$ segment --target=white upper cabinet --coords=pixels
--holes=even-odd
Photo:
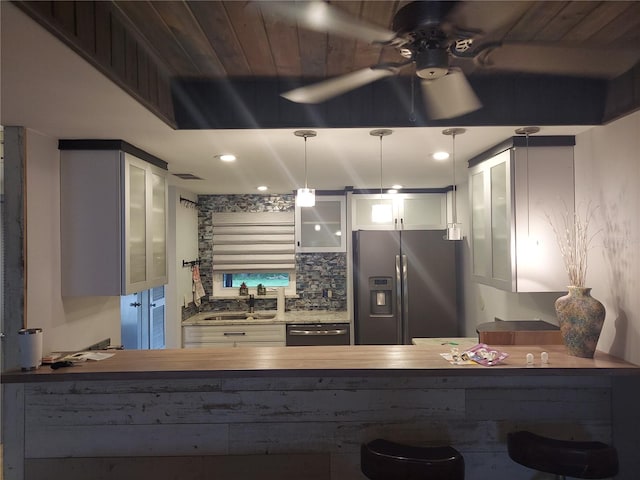
[[[523,146],[524,138],[516,137],[469,161],[470,217],[470,243],[472,255],[472,275],[475,280],[504,290],[515,292],[555,292],[565,291],[568,280],[564,265],[549,218],[560,218],[561,213],[574,210],[574,164],[573,153],[574,137],[553,137],[537,136],[529,138],[529,147]]]
[[[130,294],[166,284],[167,278],[167,188],[166,171],[129,153],[119,150],[61,150],[61,246],[62,296],[116,296]]]
[[[296,203],[295,216],[296,244],[296,252],[346,252],[346,213],[344,196],[326,196],[316,195],[316,203],[314,207],[299,207]]]
[[[440,230],[446,228],[446,193],[420,193],[418,194],[353,194],[352,199],[352,230]]]

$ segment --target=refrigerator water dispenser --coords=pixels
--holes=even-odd
[[[393,313],[392,308],[392,293],[393,281],[392,277],[369,277],[370,305],[370,315],[390,315]]]

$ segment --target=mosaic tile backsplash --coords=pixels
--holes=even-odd
[[[203,298],[199,308],[192,304],[184,308],[182,314],[183,320],[199,312],[248,309],[246,302],[233,300],[210,300],[206,298],[212,293],[212,242],[213,234],[212,213],[242,212],[293,211],[295,207],[293,194],[286,195],[198,195],[198,243],[201,279],[208,296]],[[296,274],[298,298],[288,298],[286,302],[286,310],[326,310],[337,311],[346,310],[347,301],[346,282],[346,253],[297,253],[296,258]],[[255,309],[276,309],[276,301],[272,299],[261,299],[256,295]],[[331,297],[323,296],[327,289],[331,290]]]

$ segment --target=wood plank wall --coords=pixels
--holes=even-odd
[[[609,81],[604,116],[603,123],[607,123],[613,121],[639,109],[640,109],[640,63],[635,65],[632,69],[619,77]]]
[[[464,455],[468,479],[491,477],[496,480],[531,479],[535,473],[509,460],[505,443],[507,433],[521,428],[560,438],[612,440],[611,376],[520,376],[506,374],[500,377],[380,377],[370,378],[332,377],[156,380],[107,382],[68,382],[24,385],[24,405],[14,407],[24,412],[24,479],[31,480],[48,479],[51,471],[68,480],[83,479],[90,470],[92,479],[142,478],[136,474],[147,468],[154,480],[177,478],[185,480],[207,478],[204,473],[216,471],[215,479],[292,478],[338,480],[363,478],[359,468],[359,444],[380,437],[420,445],[451,444]],[[623,471],[618,478],[634,478],[635,471],[625,476]]]
[[[140,36],[136,35],[135,30],[110,2],[98,1],[16,1],[14,4],[99,70],[161,119],[175,129],[175,124],[170,83],[170,73],[164,64]]]

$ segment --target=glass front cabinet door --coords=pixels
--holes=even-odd
[[[353,194],[352,199],[352,230],[438,230],[446,228],[446,193],[391,194],[385,193],[383,194]]]
[[[314,207],[302,207],[296,206],[295,226],[296,230],[296,251],[301,252],[346,252],[346,233],[345,198],[341,196],[324,196],[316,195],[316,203]]]
[[[127,293],[140,291],[164,284],[167,278],[166,239],[167,194],[166,179],[164,172],[150,164],[125,152],[123,161],[125,174],[125,249],[124,286]]]

